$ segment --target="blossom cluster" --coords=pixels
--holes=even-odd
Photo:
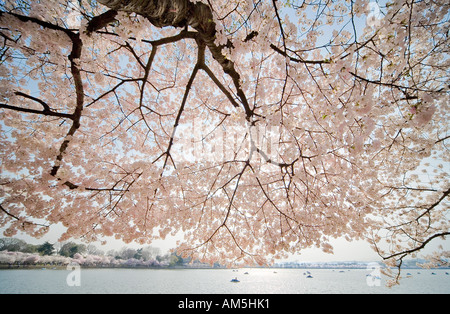
[[[90,267],[156,267],[169,265],[169,261],[147,260],[131,258],[127,259],[118,259],[112,256],[102,255],[102,256],[76,253],[73,258],[57,255],[46,255],[42,256],[38,254],[31,253],[0,251],[0,264],[23,266],[24,265],[40,265],[65,266],[76,263],[81,266]]]

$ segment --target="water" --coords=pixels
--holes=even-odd
[[[142,293],[157,294],[289,294],[327,293],[332,294],[347,293],[345,294],[360,293],[366,294],[375,293],[383,293],[446,294],[450,293],[450,275],[445,275],[449,270],[438,269],[432,270],[413,269],[402,271],[411,273],[412,277],[402,279],[401,285],[390,288],[385,287],[386,278],[381,277],[380,286],[375,285],[369,286],[366,279],[370,271],[363,269],[342,270],[322,269],[309,269],[313,278],[306,278],[305,269],[241,269],[237,272],[227,269],[81,269],[78,273],[68,270],[36,269],[24,270],[0,270],[0,294],[43,293],[78,293],[137,294]],[[240,279],[238,284],[229,281],[236,277]],[[72,283],[80,284],[78,286],[68,286]]]

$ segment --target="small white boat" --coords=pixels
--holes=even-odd
[[[231,282],[237,282],[235,283],[240,282],[237,278],[233,278],[232,280],[231,278]]]

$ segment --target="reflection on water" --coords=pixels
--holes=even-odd
[[[214,294],[260,294],[335,293],[441,293],[446,294],[450,293],[450,279],[449,270],[440,269],[436,270],[404,270],[410,274],[401,281],[401,285],[390,288],[385,287],[386,278],[381,277],[379,285],[371,284],[367,278],[371,271],[362,269],[341,270],[325,269],[260,269],[256,268],[235,270],[227,269],[178,269],[174,270],[136,269],[80,269],[77,285],[69,285],[67,278],[74,274],[67,270],[38,269],[32,270],[0,270],[0,293],[131,293]],[[240,281],[235,283],[230,280],[236,277]]]

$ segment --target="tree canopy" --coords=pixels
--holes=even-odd
[[[315,246],[332,253],[332,238],[367,239],[384,260],[399,264],[404,257],[419,251],[432,241],[449,235],[448,211],[449,179],[448,175],[449,65],[449,1],[409,0],[382,1],[354,0],[258,0],[146,0],[48,0],[44,1],[0,0],[0,81],[0,165],[0,224],[9,236],[21,230],[38,237],[51,225],[60,222],[68,229],[62,238],[81,237],[90,240],[113,235],[127,242],[135,240],[142,243],[180,233],[184,236],[177,250],[184,255],[204,261],[263,263]]]
[[[45,255],[52,255],[54,253],[54,249],[53,244],[49,243],[50,242],[46,242],[39,246],[38,246],[37,250],[40,254]]]

